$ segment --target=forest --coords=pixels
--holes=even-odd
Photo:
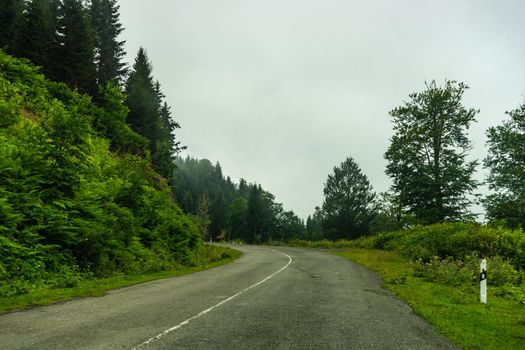
[[[112,274],[162,270],[176,263],[191,264],[193,255],[205,241],[239,241],[256,244],[300,239],[314,241],[347,239],[447,222],[476,222],[468,207],[477,201],[479,184],[473,177],[480,162],[468,158],[471,147],[468,132],[479,110],[463,106],[463,96],[468,87],[465,83],[448,80],[441,85],[432,80],[389,113],[394,133],[384,156],[387,161],[386,173],[392,180],[391,191],[378,194],[351,155],[332,170],[324,185],[324,200],[305,221],[279,203],[262,185],[242,179],[237,182],[224,174],[220,164],[180,155],[186,148],[176,134],[181,126],[176,121],[145,49],[140,47],[131,66],[124,61],[124,42],[118,39],[123,29],[119,19],[119,7],[116,0],[1,0],[0,7],[0,296],[22,293],[34,285],[61,285],[60,276],[108,276]],[[489,173],[486,181],[492,193],[480,199],[486,210],[486,220],[490,226],[519,231],[525,224],[525,103],[510,111],[505,122],[487,130],[488,153],[482,163]],[[523,267],[520,256],[515,266]]]

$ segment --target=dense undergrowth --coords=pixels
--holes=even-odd
[[[31,290],[27,293],[6,297],[0,298],[0,313],[6,311],[14,309],[20,309],[40,305],[47,305],[59,301],[64,301],[74,298],[90,296],[103,296],[107,291],[136,284],[164,278],[174,277],[196,272],[226,264],[231,262],[242,256],[241,252],[224,246],[202,245],[195,251],[190,264],[183,265],[175,264],[170,269],[153,272],[128,274],[118,273],[106,278],[85,278],[81,279],[75,278],[67,285],[62,286],[56,285],[52,287],[48,286],[41,286]]]
[[[289,245],[301,247],[333,249],[360,248],[388,250],[393,251],[412,261],[415,276],[420,277],[428,281],[438,282],[455,286],[466,284],[473,286],[478,283],[480,258],[487,257],[488,285],[497,288],[492,290],[497,295],[525,302],[525,234],[520,230],[515,230],[472,223],[443,223],[426,226],[418,226],[405,230],[382,233],[370,236],[365,236],[355,240],[325,241],[312,242],[308,241],[290,241]]]
[[[197,227],[174,202],[165,180],[152,170],[145,139],[132,131],[125,121],[127,110],[123,103],[124,98],[118,88],[109,85],[100,91],[100,101],[94,104],[88,96],[72,91],[63,84],[48,81],[25,61],[13,58],[0,52],[0,297],[22,294],[36,288],[48,286],[60,288],[74,285],[82,279],[169,269],[178,264],[191,265],[201,241]]]

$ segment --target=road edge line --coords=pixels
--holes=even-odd
[[[218,307],[230,301],[249,290],[258,286],[272,278],[277,275],[283,271],[292,263],[293,259],[287,254],[279,250],[273,249],[270,250],[276,251],[286,256],[289,260],[287,264],[277,271],[258,282],[225,299],[203,311],[170,328],[163,331],[155,336],[132,348],[132,350],[138,350],[158,340],[164,336],[170,333],[179,329],[188,324],[193,320],[198,318],[208,313]]]

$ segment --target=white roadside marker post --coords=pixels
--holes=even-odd
[[[487,263],[485,258],[481,260],[480,269],[480,302],[486,304],[487,302],[487,278],[486,265]]]

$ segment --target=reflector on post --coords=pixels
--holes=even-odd
[[[480,302],[486,304],[487,302],[487,277],[486,264],[486,260],[485,258],[481,260],[480,269]]]

